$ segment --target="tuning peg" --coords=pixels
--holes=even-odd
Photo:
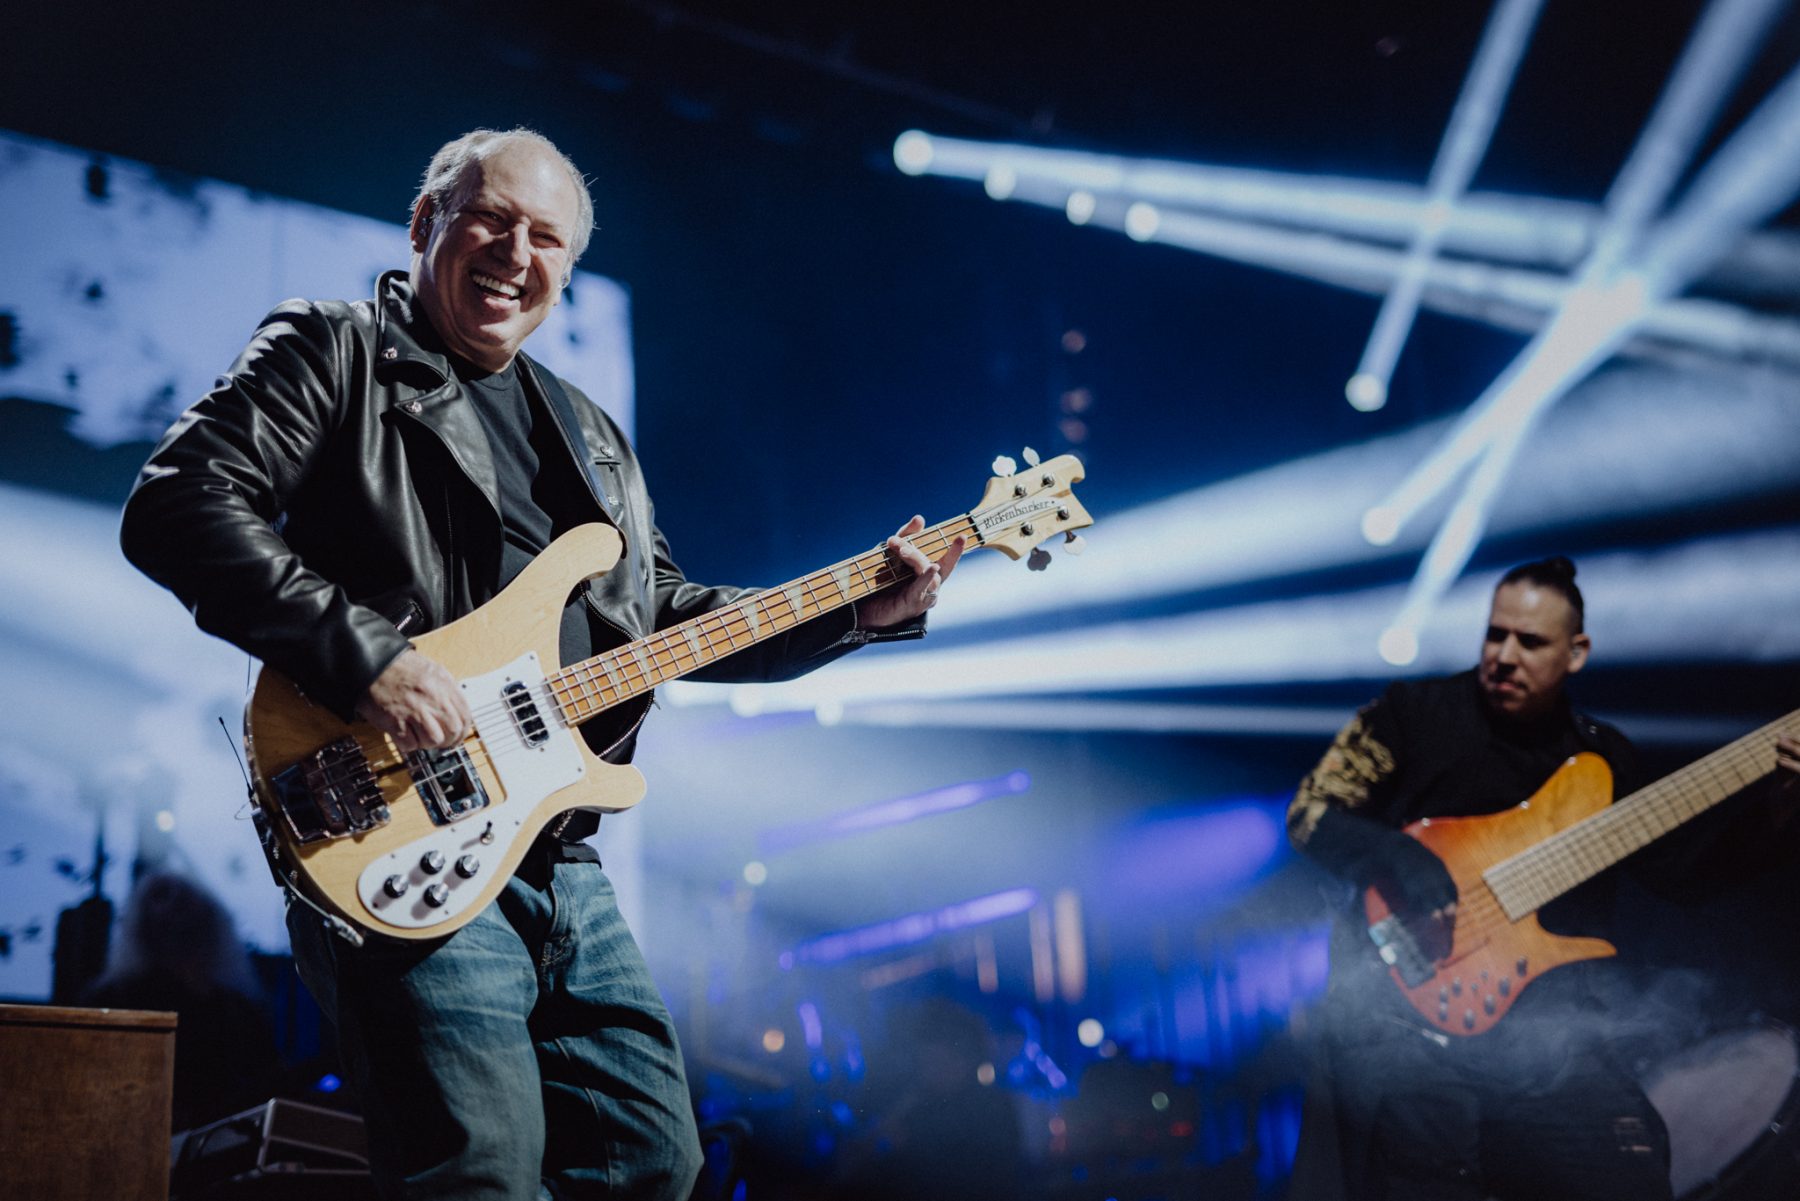
[[[1051,555],[1040,546],[1032,550],[1027,560],[1027,567],[1033,571],[1043,571],[1051,564]]]
[[[1022,456],[1027,464],[1034,467],[1038,466],[1040,462],[1040,458],[1037,452],[1031,446],[1025,446],[1022,451]]]
[[[1079,556],[1085,548],[1085,539],[1071,530],[1065,533],[1065,550],[1069,555]]]
[[[1010,477],[1017,472],[1017,464],[1011,457],[1002,455],[995,458],[991,465],[991,469],[996,476],[1003,477]]]

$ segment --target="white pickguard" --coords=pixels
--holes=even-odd
[[[473,903],[542,799],[580,780],[587,771],[574,728],[564,722],[560,706],[549,694],[538,655],[529,652],[496,671],[463,680],[461,685],[475,718],[478,740],[499,779],[501,796],[490,795],[490,804],[368,863],[358,878],[357,893],[369,911],[391,926],[423,930],[459,915]],[[548,735],[540,744],[531,746],[501,691],[514,681],[524,684]],[[433,907],[425,898],[433,884],[445,885],[445,903]],[[407,883],[400,897],[391,896],[385,885],[394,876]],[[427,871],[424,861],[433,850],[443,858],[439,871]],[[464,875],[457,869],[464,856],[473,856],[472,874]]]

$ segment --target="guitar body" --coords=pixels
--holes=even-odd
[[[574,587],[615,565],[623,547],[617,531],[594,523],[562,535],[496,597],[471,614],[414,640],[418,650],[444,665],[463,684],[478,729],[460,752],[425,760],[401,755],[387,735],[362,721],[347,723],[308,700],[290,680],[272,668],[261,672],[247,710],[245,739],[257,804],[272,854],[314,901],[358,927],[399,938],[444,937],[470,920],[498,894],[541,829],[564,812],[579,807],[615,812],[638,803],[646,787],[637,769],[605,763],[591,752],[576,727],[561,720],[543,678],[561,666],[558,643],[561,614]]]
[[[1494,815],[1425,819],[1405,829],[1443,861],[1458,889],[1459,900],[1446,954],[1434,955],[1424,950],[1442,935],[1429,919],[1396,914],[1376,888],[1367,890],[1364,907],[1372,935],[1398,986],[1421,1017],[1444,1033],[1461,1036],[1484,1033],[1500,1021],[1525,987],[1553,968],[1576,961],[1613,955],[1616,948],[1601,938],[1560,936],[1544,930],[1535,911],[1510,922],[1483,876],[1490,867],[1534,847],[1607,807],[1612,801],[1612,773],[1602,757],[1585,752],[1570,759],[1527,801]]]

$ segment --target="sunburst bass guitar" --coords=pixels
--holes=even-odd
[[[1485,816],[1424,819],[1405,829],[1444,862],[1461,898],[1449,920],[1397,913],[1377,889],[1368,889],[1363,902],[1370,935],[1396,983],[1419,1015],[1445,1035],[1482,1035],[1500,1022],[1526,987],[1559,965],[1616,954],[1612,944],[1600,938],[1556,935],[1544,929],[1537,914],[1543,906],[1733,795],[1773,769],[1776,739],[1800,733],[1800,710],[1753,732],[1611,805],[1612,774],[1603,757],[1586,752],[1570,758],[1531,798],[1508,810]]]
[[[388,736],[365,722],[344,723],[272,668],[261,671],[247,709],[245,738],[259,829],[276,875],[322,911],[350,938],[365,930],[403,939],[443,938],[469,921],[497,895],[540,830],[572,808],[621,811],[640,801],[646,784],[636,768],[605,763],[590,750],[577,728],[717,659],[897,583],[900,576],[881,547],[580,662],[558,667],[559,617],[575,588],[615,566],[624,548],[615,528],[594,523],[568,531],[554,542],[496,597],[465,617],[413,640],[419,650],[444,665],[459,681],[475,719],[475,733],[456,749],[401,754]],[[1079,460],[1066,455],[991,479],[976,510],[922,530],[911,541],[934,560],[959,536],[967,549],[994,548],[1013,558],[1046,556],[1038,543],[1092,524],[1071,488],[1085,477]]]

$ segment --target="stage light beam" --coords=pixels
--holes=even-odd
[[[1675,184],[1689,154],[1704,136],[1778,6],[1774,0],[1714,0],[1607,201],[1608,221],[1566,307],[1484,394],[1442,453],[1436,453],[1401,486],[1413,485],[1412,495],[1383,502],[1405,519],[1447,482],[1471,455],[1483,455],[1467,487],[1427,550],[1395,628],[1416,627],[1467,564],[1484,532],[1491,507],[1532,424],[1574,384],[1617,349],[1655,304],[1687,287],[1751,227],[1773,216],[1800,192],[1800,69],[1786,77],[1703,168],[1676,211],[1640,246],[1642,231]]]
[[[1028,698],[1093,698],[1167,690],[1389,678],[1394,668],[1377,652],[1378,637],[1405,606],[1405,588],[1387,586],[1351,592],[1263,602],[1169,616],[1130,618],[1072,629],[1026,634],[863,662],[844,662],[794,681],[762,686],[768,712],[809,709],[827,696],[844,704],[846,722],[932,723],[939,702],[961,702],[954,725],[980,726],[984,707],[994,728],[1027,728]],[[1669,661],[1777,663],[1800,657],[1800,624],[1789,620],[1800,585],[1800,526],[1713,538],[1653,552],[1635,550],[1583,555],[1582,580],[1591,628],[1604,634],[1609,666],[1643,665]],[[1459,670],[1474,659],[1485,624],[1493,579],[1460,578],[1419,627],[1412,675]],[[1151,710],[1142,726],[1106,728],[1178,729]],[[693,700],[728,690],[696,685]]]
[[[900,135],[896,140],[893,155],[896,166],[902,173],[913,176],[921,175],[932,167],[935,156],[933,140],[930,135],[918,130],[910,130]]]
[[[1155,238],[1161,225],[1161,215],[1155,205],[1141,201],[1132,204],[1127,210],[1124,225],[1126,233],[1135,241],[1146,242]]]
[[[1644,271],[1615,279],[1626,252],[1637,243],[1653,213],[1662,205],[1720,110],[1767,25],[1785,0],[1716,0],[1704,14],[1644,130],[1608,194],[1590,253],[1579,269],[1560,310],[1468,410],[1451,436],[1412,470],[1381,505],[1401,527],[1447,487],[1506,429],[1559,398],[1577,379],[1619,347],[1654,305],[1684,288],[1709,263],[1694,261],[1688,280],[1659,273],[1655,294],[1649,295]]]
[[[903,946],[918,944],[939,934],[981,925],[1034,910],[1039,898],[1034,889],[1018,888],[809,940],[780,955],[779,964],[788,969],[799,963],[830,964]]]
[[[974,142],[919,134],[922,143],[906,142],[909,161],[925,161],[916,146],[930,146],[928,174],[983,183],[994,166],[1004,164],[1016,176],[1011,201],[1054,207],[1079,223],[1127,232],[1126,216],[1133,201],[1154,205],[1159,218],[1146,239],[1379,296],[1391,292],[1407,260],[1392,244],[1409,245],[1435,212],[1447,223],[1439,249],[1492,261],[1434,260],[1427,264],[1420,304],[1529,334],[1562,306],[1571,286],[1559,270],[1576,267],[1592,251],[1604,217],[1598,206],[1549,198],[1469,194],[1450,212],[1432,206],[1420,187],[1365,180],[1106,156],[1014,144]],[[1630,354],[1666,353],[1665,344],[1693,346],[1730,359],[1762,357],[1800,365],[1800,323],[1719,300],[1667,299],[1648,313]],[[1728,248],[1709,280],[1723,287],[1783,298],[1800,294],[1800,235],[1765,229]],[[1356,386],[1369,404],[1383,391],[1373,378]]]
[[[1385,298],[1355,374],[1346,385],[1346,400],[1360,411],[1374,411],[1384,406],[1393,369],[1413,324],[1431,264],[1455,209],[1486,149],[1542,6],[1542,0],[1502,0],[1489,20],[1465,86],[1454,109],[1427,185],[1426,209],[1393,286]]]

